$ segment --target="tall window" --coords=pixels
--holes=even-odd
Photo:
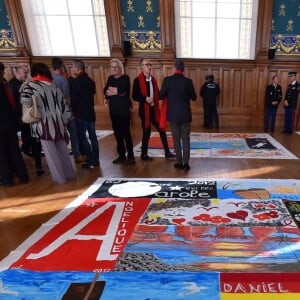
[[[254,59],[258,0],[175,0],[176,29],[177,56],[181,57],[215,59]]]
[[[55,55],[68,56],[110,56],[107,27],[103,0],[21,0],[23,10],[31,44],[33,55],[38,56],[51,56]]]

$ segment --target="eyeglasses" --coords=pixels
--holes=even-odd
[[[142,64],[143,66],[152,67],[152,64],[150,63],[145,63],[147,64]]]

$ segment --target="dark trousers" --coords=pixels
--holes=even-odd
[[[42,148],[40,140],[36,138],[31,137],[32,153],[33,158],[34,158],[36,170],[41,170],[42,168],[42,164],[41,160],[42,156],[41,151],[42,153]]]
[[[22,144],[21,148],[24,154],[25,153],[27,155],[31,153],[32,149],[32,146],[31,141],[32,143],[31,137],[31,133],[30,124],[26,124],[24,123],[20,125],[21,136]]]
[[[277,108],[268,108],[266,109],[265,120],[265,125],[264,130],[267,131],[268,131],[269,127],[269,125],[272,132],[273,132],[275,128],[276,116],[277,112]]]
[[[30,124],[25,124],[25,123],[21,125],[21,137],[22,143],[21,150],[24,154],[32,156],[34,158],[35,166],[37,170],[41,170],[42,168],[42,164],[41,160],[42,156],[41,151],[42,153],[42,147],[40,142],[39,139],[35,138],[31,136],[31,131]]]
[[[219,118],[217,110],[217,107],[214,105],[206,105],[204,108],[204,127],[209,128],[214,128],[219,129]]]
[[[124,158],[126,157],[126,153],[127,151],[128,158],[134,158],[133,149],[133,144],[130,129],[130,115],[118,115],[110,114],[110,115],[112,126],[117,144],[117,151],[120,157]]]
[[[156,129],[159,132],[161,141],[164,148],[165,152],[166,153],[170,152],[167,139],[166,132],[162,130],[159,128],[159,124],[156,120],[155,118],[154,109],[151,109],[150,112],[150,122]],[[147,155],[148,151],[148,146],[151,133],[151,129],[150,125],[147,129],[145,126],[145,119],[141,117],[143,133],[142,141],[142,145],[141,154],[143,155]]]
[[[90,164],[99,164],[99,148],[98,141],[96,133],[95,122],[89,121],[85,121],[80,119],[76,119],[76,123],[79,142],[80,148],[87,157],[87,163]],[[88,140],[86,134],[88,133],[89,138],[90,142]]]
[[[77,131],[76,122],[74,118],[72,118],[68,121],[67,125],[68,133],[69,131],[71,145],[72,153],[74,157],[75,158],[79,157],[81,153],[80,152],[78,135]]]
[[[0,127],[0,167],[1,181],[6,184],[13,184],[14,172],[18,176],[21,182],[27,182],[29,179],[25,164],[20,150],[19,145],[16,128],[12,128],[9,124],[2,124],[1,122]]]
[[[285,111],[284,128],[284,132],[288,133],[292,133],[294,128],[294,124],[295,108],[285,107]]]
[[[169,122],[170,127],[172,132],[177,163],[180,164],[184,163],[185,164],[189,164],[190,154],[190,133],[191,123]]]

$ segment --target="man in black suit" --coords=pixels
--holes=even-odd
[[[165,129],[160,126],[160,113],[158,93],[159,91],[156,79],[151,75],[152,71],[152,65],[149,59],[142,58],[140,61],[140,64],[142,72],[134,79],[133,85],[132,96],[133,100],[139,102],[139,115],[141,119],[143,134],[142,140],[141,155],[141,160],[152,161],[152,157],[148,156],[148,146],[151,133],[151,124],[158,130],[162,144],[164,148],[166,158],[172,158],[175,156],[170,152],[169,148],[166,134]]]
[[[158,97],[161,99],[167,98],[167,106],[166,119],[169,123],[172,133],[177,162],[173,166],[178,169],[190,170],[189,160],[190,156],[190,131],[192,119],[192,116],[190,104],[190,100],[195,101],[197,97],[192,80],[184,76],[184,61],[178,58],[175,62],[175,73],[171,76],[165,77]],[[182,143],[182,149],[180,148]]]
[[[85,70],[85,65],[83,61],[79,59],[75,59],[73,62],[73,74],[75,78],[72,82],[70,90],[71,94],[71,105],[74,113],[79,141],[80,148],[87,157],[86,163],[82,164],[81,168],[92,169],[99,166],[99,146],[96,131],[96,115],[94,107],[94,95],[96,92],[96,86],[94,81],[88,75]],[[87,138],[86,133],[88,133],[89,139]]]

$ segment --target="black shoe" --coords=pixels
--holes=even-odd
[[[97,163],[86,163],[81,165],[81,168],[86,169],[93,169],[99,166],[99,165],[98,161]]]
[[[29,179],[20,179],[20,183],[25,184],[29,183]]]
[[[175,155],[173,153],[169,152],[168,151],[165,155],[165,158],[175,158]]]
[[[146,154],[142,154],[141,157],[142,160],[148,161],[152,161],[153,159],[154,158],[150,157]]]
[[[179,169],[183,169],[183,164],[175,163],[174,166],[174,168]]]
[[[126,158],[121,156],[119,156],[119,157],[111,162],[114,164],[120,164],[126,161]]]
[[[37,176],[41,176],[41,175],[45,174],[45,170],[41,169],[36,169],[36,174]]]
[[[183,169],[187,171],[191,170],[190,169],[190,166],[187,164],[183,164]]]

